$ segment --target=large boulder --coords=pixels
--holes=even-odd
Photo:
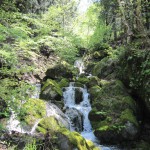
[[[51,68],[49,68],[46,72],[46,77],[44,78],[48,79],[46,78],[57,79],[65,78],[72,79],[74,75],[74,74],[76,71],[77,70],[73,69],[74,68],[67,63],[63,61],[63,62],[57,64]]]
[[[51,140],[49,142],[55,143],[54,144],[55,148],[57,145],[57,149],[64,150],[76,150],[74,149],[83,150],[98,150],[100,149],[96,148],[94,144],[90,142],[87,142],[79,133],[75,132],[71,132],[67,129],[63,127],[63,126],[56,118],[52,117],[46,117],[48,118],[43,118],[39,124],[38,123],[37,131],[45,135],[47,135],[48,132]]]
[[[105,143],[114,144],[119,142],[128,141],[136,139],[139,129],[139,124],[136,117],[136,103],[127,93],[125,88],[121,82],[121,81],[116,80],[108,81],[102,80],[101,83],[102,87],[94,86],[89,90],[93,97],[92,100],[92,110],[89,115],[89,119],[90,119],[94,130],[94,134],[100,139],[101,143]]]
[[[56,118],[58,121],[59,123],[60,121],[60,125],[61,124],[65,127],[69,129],[70,127],[70,123],[68,117],[66,117],[66,116],[59,108],[59,107],[52,103],[48,102],[46,106],[46,116],[48,117],[52,116]]]
[[[56,100],[61,101],[62,93],[62,91],[60,85],[54,80],[48,79],[43,85],[41,91],[40,98],[46,100],[52,100],[52,101]]]
[[[82,150],[101,150],[101,149],[97,147],[92,143],[94,142],[88,141],[86,141],[79,133],[75,132],[71,132],[63,128],[62,128],[57,134],[59,142],[59,146],[60,150],[77,150],[75,149]]]

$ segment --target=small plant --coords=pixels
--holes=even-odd
[[[23,150],[37,150],[36,140],[34,140],[31,142],[26,144]]]

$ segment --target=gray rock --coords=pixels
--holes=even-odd
[[[126,138],[130,139],[131,140],[135,139],[135,138],[138,133],[138,129],[137,126],[136,128],[134,124],[128,121],[125,125],[125,128],[123,132],[122,133],[123,137]]]
[[[72,128],[73,127],[75,131],[79,132],[82,131],[83,127],[83,116],[82,115],[77,109],[73,108],[69,108],[67,109],[65,114],[68,116],[69,116],[70,120],[72,124]]]

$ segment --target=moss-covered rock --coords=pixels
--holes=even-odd
[[[149,118],[150,112],[150,62],[150,50],[148,49],[143,50],[135,49],[132,48],[125,51],[125,54],[120,58],[120,62],[119,63],[121,67],[119,68],[118,75],[125,85],[130,88],[132,93],[137,97],[138,97],[140,104],[143,108],[145,113],[144,116],[145,117]]]
[[[79,87],[84,88],[84,84],[83,84],[79,82],[75,82],[74,85],[75,87]]]
[[[114,71],[116,68],[115,69],[116,65],[116,62],[112,59],[106,57],[104,58],[100,61],[97,63],[96,64],[92,70],[92,74],[99,77],[100,78],[107,78],[105,77],[109,78],[113,78],[111,77],[115,78],[116,75]]]
[[[58,139],[60,139],[60,149],[63,150],[67,150],[65,149],[70,150],[74,149],[83,150],[97,150],[100,148],[96,148],[96,146],[92,143],[94,142],[89,142],[89,141],[87,142],[79,133],[75,132],[71,132],[67,130],[64,128],[63,128],[59,130],[58,135]]]
[[[102,87],[96,86],[94,86],[89,90],[92,96],[92,110],[89,115],[89,120],[90,118],[94,131],[95,135],[100,139],[102,143],[116,143],[120,142],[124,140],[132,140],[136,138],[138,131],[138,122],[136,116],[136,104],[134,100],[130,97],[126,91],[126,90],[120,80],[104,81],[103,79],[101,83]]]
[[[44,84],[42,87],[41,94],[40,93],[40,98],[46,100],[56,100],[61,101],[62,91],[60,85],[55,81],[51,79],[48,79]]]
[[[85,65],[86,65],[86,73],[91,74],[94,67],[95,67],[96,63],[95,62],[91,62],[87,61]]]
[[[60,88],[67,87],[69,86],[69,80],[65,78],[61,79],[61,81],[59,83]]]
[[[96,147],[92,141],[88,140],[86,140],[87,143],[90,149],[91,150],[101,150],[101,148],[100,147]]]
[[[54,79],[58,79],[65,78],[72,79],[75,73],[76,75],[77,73],[75,69],[73,69],[73,67],[66,62],[64,61],[60,62],[62,63],[57,64],[51,68],[49,68],[46,72],[46,77],[44,78],[48,79],[49,78]]]
[[[82,102],[83,98],[83,93],[81,89],[79,88],[75,88],[75,103],[78,104],[81,102]]]
[[[80,77],[77,79],[77,83],[78,82],[82,84],[87,84],[89,81],[90,80],[86,77]]]
[[[100,86],[100,79],[99,78],[95,76],[90,76],[92,77],[88,77],[89,80],[87,84],[86,84],[88,88],[92,87],[96,85]]]
[[[29,100],[24,103],[22,107],[24,111],[25,112],[21,114],[23,115],[18,116],[21,118],[19,119],[25,121],[26,124],[32,127],[38,119],[42,118],[46,116],[46,104],[43,100],[37,99],[32,99],[30,98]]]
[[[60,129],[60,127],[64,127],[63,126],[59,121],[54,118],[56,117],[51,116],[49,117],[43,118],[39,123],[37,129],[36,128],[37,131],[42,133],[45,134],[48,132],[52,134],[51,135],[55,136],[54,135],[54,133]]]
[[[86,141],[80,134],[76,132],[72,132],[65,128],[64,128],[62,124],[53,117],[47,117],[43,119],[42,119],[38,125],[37,130],[37,131],[42,133],[46,135],[47,135],[48,132],[53,139],[52,141],[56,144],[57,144],[60,150],[72,150],[76,148],[80,150],[97,150],[97,149],[92,142]],[[54,140],[55,137],[55,142]]]
[[[94,86],[89,89],[90,97],[91,102],[93,102],[93,101],[97,96],[101,89],[101,87],[97,85]]]

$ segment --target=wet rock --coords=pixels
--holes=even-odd
[[[83,93],[81,89],[79,88],[75,88],[75,103],[78,104],[83,101]]]
[[[56,81],[49,79],[44,83],[44,85],[42,87],[42,92],[41,90],[40,98],[46,100],[52,100],[52,101],[56,100],[61,101],[62,93],[62,91],[59,85]]]
[[[69,129],[70,127],[69,119],[66,117],[66,115],[58,108],[59,107],[52,103],[47,103],[46,109],[47,111],[46,110],[47,114],[48,117],[52,116],[56,118],[59,123],[60,121],[60,125],[61,124],[65,127]]]
[[[69,108],[68,110],[67,108],[65,113],[68,117],[69,116],[70,119],[72,124],[73,128],[75,128],[75,131],[80,132],[82,131],[83,127],[83,116],[82,115],[77,109],[73,108]]]
[[[137,127],[132,123],[128,121],[125,125],[125,127],[122,132],[122,136],[126,139],[128,138],[130,140],[134,140],[138,133],[139,132]]]

